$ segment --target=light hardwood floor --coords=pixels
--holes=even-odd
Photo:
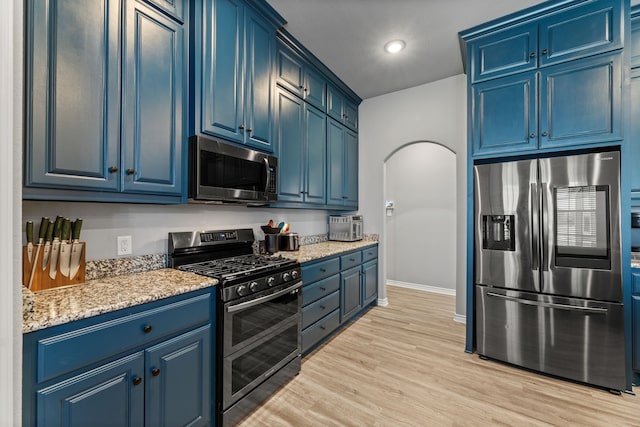
[[[242,422],[241,427],[258,426],[474,426],[499,425],[524,426],[552,425],[601,426],[640,426],[640,396],[616,396],[602,390],[540,375],[491,361],[480,360],[477,355],[464,353],[464,325],[453,322],[454,297],[389,286],[388,291],[389,307],[375,307],[328,342],[304,359],[301,373]]]

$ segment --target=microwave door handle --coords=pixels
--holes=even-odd
[[[271,180],[272,178],[272,174],[270,170],[269,162],[267,157],[264,157],[263,160],[265,168],[266,177],[264,193],[265,193],[265,198],[268,198],[268,192],[270,185]]]
[[[227,307],[226,311],[229,313],[237,312],[260,304],[277,298],[281,296],[296,290],[302,287],[303,282],[299,281],[293,285],[275,293],[261,297],[245,302],[233,305]]]

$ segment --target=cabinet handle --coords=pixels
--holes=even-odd
[[[325,290],[326,292],[326,288],[322,287],[320,287],[320,290],[324,292]]]
[[[323,325],[321,325],[318,327],[322,330],[325,330],[327,328]]]
[[[160,373],[160,369],[158,368],[153,368],[151,371],[151,372],[154,377],[159,375]]]
[[[548,132],[547,131],[543,131],[545,132],[542,132],[541,136],[545,137],[548,136]]]
[[[319,306],[321,310],[325,310],[327,308],[323,305],[321,305]]]
[[[244,130],[245,128],[245,127],[242,123],[241,126],[240,124],[238,128],[241,130]]]
[[[304,92],[307,92],[308,90],[309,89],[305,87],[304,90]]]
[[[536,136],[536,134],[535,133],[531,133],[530,136],[530,138],[535,138]]]
[[[530,55],[531,58],[533,58],[537,55],[536,54],[535,52],[531,52]]]
[[[299,89],[303,89],[305,87],[303,85],[299,85]]]
[[[247,131],[247,132],[251,133],[252,132],[252,128],[248,128]]]
[[[320,271],[323,272],[323,273],[327,271],[325,268],[320,268]]]
[[[349,261],[354,262],[355,262],[355,258],[349,258]]]
[[[138,376],[135,376],[132,381],[134,386],[140,385],[142,382],[142,378]]]
[[[349,197],[347,196],[342,196],[342,199],[346,199]]]
[[[546,55],[548,52],[548,50],[547,49],[543,49],[541,53],[542,55]]]
[[[152,326],[150,325],[145,325],[143,328],[144,333],[148,333],[152,331]]]
[[[135,170],[131,168],[128,168],[126,171],[127,175],[131,175],[135,174]]]
[[[108,168],[108,172],[111,173],[115,173],[119,171],[117,170],[119,170],[117,166],[111,166]]]

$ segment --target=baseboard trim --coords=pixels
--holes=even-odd
[[[466,315],[462,315],[457,313],[455,313],[453,319],[455,322],[463,324],[466,324]]]
[[[377,306],[385,307],[389,305],[389,303],[388,298],[378,298],[377,301]]]
[[[406,288],[423,291],[454,296],[456,295],[456,290],[452,289],[432,286],[405,282],[391,280],[387,280],[387,285]]]

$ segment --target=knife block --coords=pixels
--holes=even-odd
[[[38,245],[34,245],[33,250],[34,261],[29,262],[27,246],[23,246],[23,286],[28,288],[34,292],[62,286],[85,283],[86,273],[86,242],[79,242],[81,253],[79,265],[79,269],[73,277],[69,277],[62,275],[60,265],[60,254],[58,257],[55,278],[50,278],[50,265],[52,261],[52,256],[50,252],[48,261],[43,269],[44,245],[40,245],[40,249],[38,252]],[[30,289],[29,287],[29,282],[32,272],[33,271],[33,278]],[[72,244],[68,244],[68,250],[72,250]],[[36,266],[34,271],[33,268],[33,262]],[[36,252],[38,255],[36,259]]]

